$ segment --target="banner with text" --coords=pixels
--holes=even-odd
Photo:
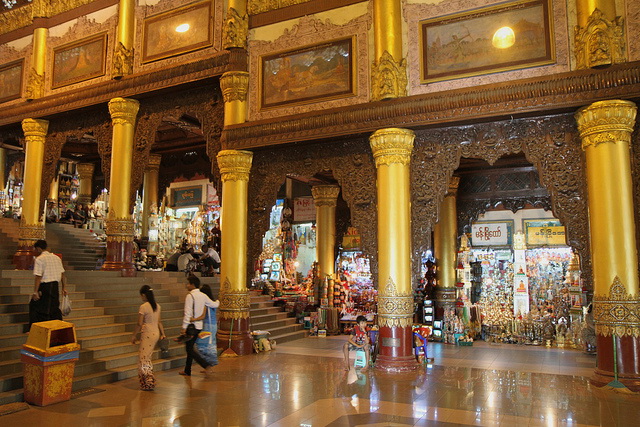
[[[559,221],[555,220],[523,220],[523,222],[527,246],[566,246],[566,231]]]
[[[472,242],[472,246],[510,246],[512,242],[513,221],[507,221],[482,221],[472,223],[472,234],[471,238]]]
[[[312,197],[301,197],[297,198],[294,198],[293,215],[293,222],[310,222],[316,220],[316,214],[315,205]]]

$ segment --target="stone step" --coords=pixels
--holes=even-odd
[[[267,308],[251,309],[251,316],[255,315],[257,316],[271,314],[278,313],[283,311],[282,308],[276,307],[269,307]]]
[[[29,301],[19,303],[14,303],[0,304],[0,313],[11,313],[29,311]],[[72,308],[80,309],[81,308],[94,307],[94,300],[90,299],[77,299],[72,301]],[[22,298],[28,301],[28,295]]]
[[[130,305],[113,306],[109,306],[103,307],[105,314],[110,314],[114,315],[136,313],[139,305],[129,304]],[[183,309],[184,304],[180,302],[166,302],[161,304],[164,311],[176,310]]]
[[[20,293],[3,294],[0,289],[0,304],[7,304],[18,303],[26,301],[29,301],[31,295],[30,291],[34,290],[32,285],[28,292]],[[72,292],[68,291],[69,298],[73,301],[86,299],[85,292]]]
[[[251,318],[251,330],[262,330],[273,331],[281,327],[289,326],[295,324],[295,319],[289,318],[281,319],[257,323]]]
[[[277,344],[280,344],[300,339],[305,338],[308,334],[307,330],[301,329],[300,330],[283,334],[275,335],[271,334],[270,339],[275,340]]]

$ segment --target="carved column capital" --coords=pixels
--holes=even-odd
[[[37,240],[45,239],[45,229],[43,224],[28,224],[27,225],[23,218],[20,223],[19,230],[19,246],[24,247],[29,247],[34,245]]]
[[[406,62],[404,58],[398,63],[389,52],[385,50],[380,58],[372,64],[372,74],[371,78],[372,84],[372,99],[376,101],[384,99],[407,96],[407,85],[408,81],[407,77]]]
[[[95,167],[95,164],[91,163],[81,163],[77,164],[77,169],[80,180],[87,179],[91,180],[92,179]]]
[[[22,127],[27,143],[32,142],[40,142],[44,144],[46,135],[48,130],[48,126],[49,122],[45,120],[33,119],[29,118],[22,121]]]
[[[596,334],[603,336],[607,336],[616,335],[620,337],[630,336],[635,337],[640,337],[640,299],[638,294],[629,294],[626,288],[617,275],[610,287],[608,295],[594,295],[594,315]]]
[[[139,103],[136,99],[114,98],[109,101],[108,106],[113,125],[122,124],[128,124],[135,125],[136,118],[139,108]]]
[[[162,157],[161,155],[157,154],[151,154],[148,159],[148,162],[145,171],[158,171],[161,163]]]
[[[398,163],[404,165],[409,165],[415,137],[415,133],[409,129],[391,128],[377,130],[369,138],[370,144],[377,168],[383,165],[389,165],[393,163]]]
[[[222,45],[224,49],[228,49],[237,48],[246,49],[247,45],[248,27],[248,16],[246,13],[242,15],[233,7],[229,7],[225,19],[223,31],[223,40]]]
[[[339,194],[340,190],[340,186],[330,185],[317,185],[312,187],[312,193],[314,201],[315,206],[322,206],[337,207],[337,198]]]
[[[620,17],[616,17],[612,22],[596,7],[589,17],[585,27],[576,26],[574,32],[575,37],[574,48],[577,69],[582,69],[591,68],[625,62],[625,53],[624,20]]]
[[[121,41],[119,41],[114,49],[113,57],[112,72],[112,79],[118,79],[126,75],[133,74],[134,47],[127,49]]]
[[[233,288],[227,277],[221,288],[220,295],[220,317],[224,319],[234,319],[236,320],[249,318],[250,310],[250,299],[248,291],[246,288],[240,289]]]
[[[249,73],[242,71],[231,71],[223,74],[220,79],[220,84],[225,104],[232,101],[239,101],[243,102],[247,100],[247,95],[249,83]]]
[[[590,146],[596,146],[601,143],[611,143],[622,142],[630,144],[637,111],[636,105],[632,101],[616,100],[609,100],[596,102],[579,110],[575,115],[582,143],[583,150]]]
[[[35,68],[31,68],[28,75],[27,79],[27,83],[25,89],[25,99],[30,100],[41,98],[44,94],[44,75],[37,72]]]
[[[248,181],[252,163],[253,153],[249,151],[235,150],[223,150],[218,153],[217,158],[218,164],[223,182],[230,181]]]
[[[452,176],[450,181],[446,195],[447,196],[456,196],[457,194],[458,189],[460,181],[460,177],[456,176]]]

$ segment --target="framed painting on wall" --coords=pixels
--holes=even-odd
[[[212,15],[211,1],[204,1],[158,14],[144,19],[142,63],[146,63],[212,46],[213,42]]]
[[[0,103],[21,97],[23,80],[24,59],[20,59],[0,66]]]
[[[425,83],[551,64],[555,62],[555,51],[552,36],[552,23],[549,12],[549,0],[522,0],[466,12],[420,21],[421,41],[421,82]]]
[[[52,88],[57,88],[98,77],[105,74],[106,53],[107,41],[107,33],[102,33],[81,40],[58,47],[53,50],[53,65]]]
[[[354,95],[354,63],[353,50],[354,40],[350,37],[288,51],[262,56],[260,60],[260,78],[261,98],[260,105],[263,109],[295,104],[299,104],[331,99],[346,97]]]

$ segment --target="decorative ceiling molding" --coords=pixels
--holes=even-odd
[[[227,149],[244,149],[302,141],[322,140],[349,135],[368,133],[387,127],[431,127],[464,122],[555,113],[572,110],[599,100],[616,98],[629,99],[640,97],[640,60],[601,69],[583,70],[527,79],[402,98],[306,113],[232,126],[223,132],[223,147]]]
[[[112,80],[104,82],[69,93],[45,97],[10,108],[0,110],[0,126],[17,123],[26,118],[41,118],[107,102],[111,99],[117,97],[143,97],[151,93],[181,85],[188,85],[203,80],[217,77],[228,71],[246,70],[247,64],[246,52],[233,50],[220,52],[209,58],[173,67],[155,70],[147,73],[135,75],[118,81]]]

